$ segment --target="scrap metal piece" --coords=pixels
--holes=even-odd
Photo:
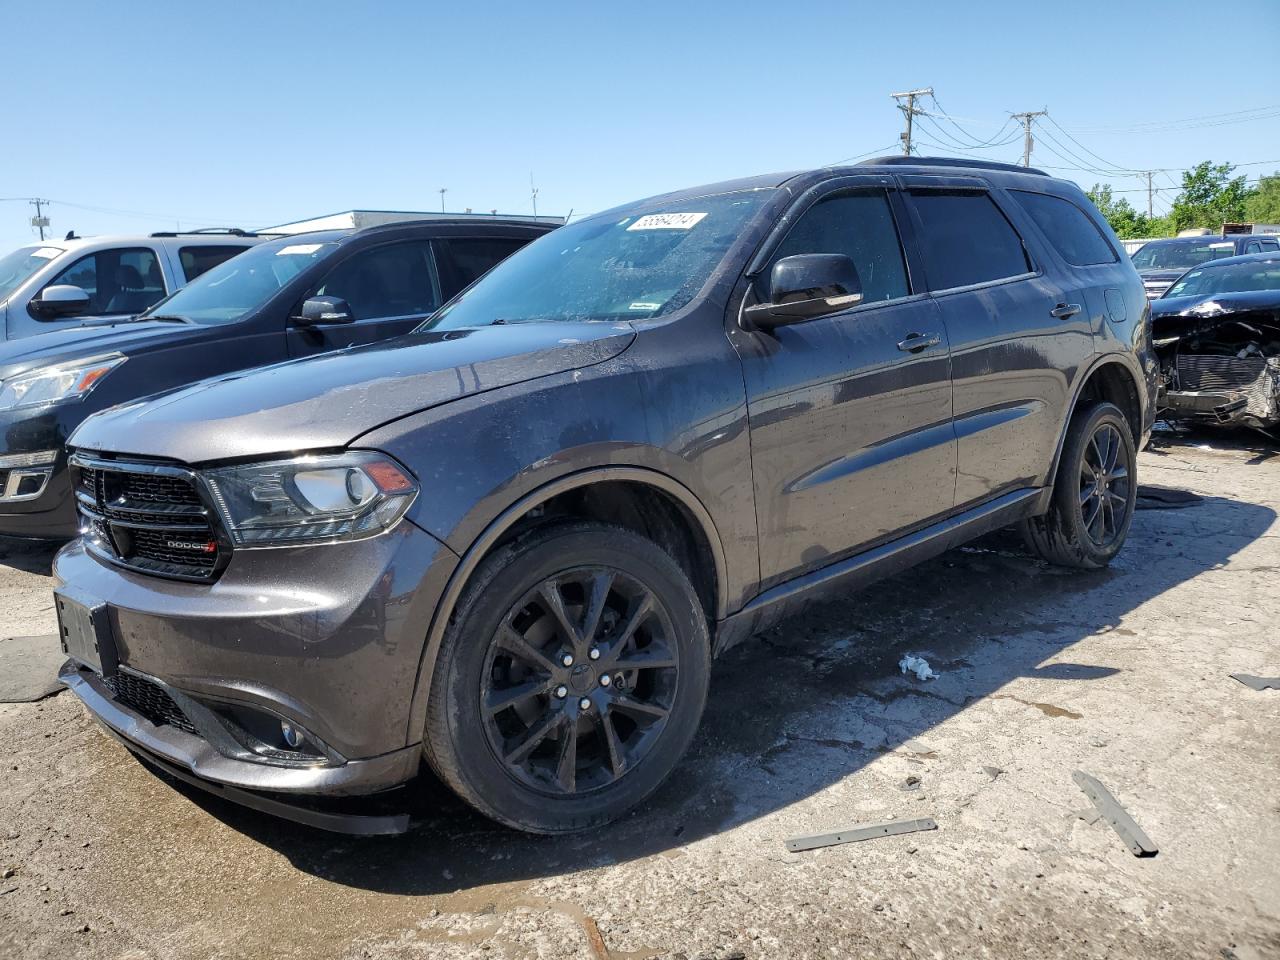
[[[786,846],[789,852],[799,852],[841,844],[889,836],[937,829],[937,823],[931,818],[891,821],[853,827],[833,833],[793,838],[786,841]]]
[[[1280,677],[1261,677],[1245,674],[1229,674],[1230,677],[1255,690],[1260,692],[1269,688],[1272,689],[1280,690]]]
[[[1095,778],[1077,769],[1073,774],[1073,779],[1095,806],[1103,819],[1109,823],[1136,857],[1153,856],[1158,853],[1158,848],[1106,788]]]

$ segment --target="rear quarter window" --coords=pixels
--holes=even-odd
[[[184,246],[178,251],[185,280],[189,282],[205,272],[247,249],[247,246],[229,245],[218,245],[214,246]]]
[[[1117,262],[1117,255],[1093,221],[1075,204],[1060,197],[1026,191],[1012,190],[1011,194],[1037,225],[1064,260],[1077,267]]]
[[[911,201],[920,222],[919,246],[924,259],[930,290],[942,290],[1010,278],[1028,273],[1031,269],[1021,238],[986,191],[910,190]]]

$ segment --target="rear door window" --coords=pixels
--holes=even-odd
[[[912,189],[909,196],[920,222],[919,245],[931,289],[937,291],[1015,277],[1030,272],[1031,267],[1021,238],[988,194],[982,191],[959,191],[924,189]]]
[[[442,278],[445,299],[449,299],[529,242],[522,238],[454,238],[437,240],[436,245],[440,255]]]
[[[247,249],[247,245],[228,245],[186,246],[180,248],[179,254],[182,270],[187,283],[205,272]]]
[[[1050,195],[1026,191],[1009,191],[1045,235],[1064,260],[1075,266],[1095,265],[1116,262],[1117,256],[1099,229],[1080,208],[1068,200]]]
[[[148,248],[126,248],[101,251],[81,258],[70,265],[46,286],[73,285],[82,288],[89,296],[89,304],[82,315],[133,315],[141,312],[166,296],[165,284],[156,252]]]
[[[757,280],[757,293],[763,301],[769,299],[768,282],[773,263],[784,257],[801,254],[820,253],[845,254],[851,258],[858,272],[863,292],[863,303],[879,302],[907,296],[909,289],[902,248],[887,194],[883,189],[854,189],[836,193],[821,199],[802,214],[773,255],[770,263]]]

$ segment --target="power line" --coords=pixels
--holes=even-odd
[[[938,100],[935,93],[930,92],[930,98],[939,111],[937,115],[946,120],[973,146],[998,146],[997,142],[1012,121],[1011,117],[1006,119],[993,136],[984,140],[974,135],[962,127],[957,121],[958,119],[949,114]],[[944,139],[956,140],[959,144],[966,142],[947,135]],[[922,112],[922,115],[931,117],[934,115]],[[940,131],[942,126],[935,124]]]
[[[847,157],[824,164],[823,167],[832,167],[852,161],[874,156],[882,155],[891,150],[898,144],[892,144],[859,154]]]
[[[1280,104],[1277,104],[1237,111],[1164,121],[1146,121],[1124,126],[1107,127],[1077,128],[1076,132],[1091,134],[1122,134],[1140,132],[1163,132],[1176,129],[1192,129],[1270,119],[1280,115]]]

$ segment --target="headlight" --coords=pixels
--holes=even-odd
[[[79,362],[40,368],[16,376],[0,383],[0,409],[12,409],[79,400],[87,396],[104,377],[127,360],[123,355],[113,354]]]
[[[375,536],[393,527],[410,507],[419,489],[406,470],[388,457],[372,452],[355,451],[343,454],[307,456],[283,461],[241,465],[211,470],[203,474],[236,545],[246,547],[354,540]]]

